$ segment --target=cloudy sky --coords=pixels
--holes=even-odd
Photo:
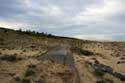
[[[14,29],[18,29],[21,28],[25,30],[29,29],[34,30],[41,32],[46,32],[51,33],[55,35],[73,37],[84,39],[95,40],[125,40],[125,0],[0,0],[0,26]]]

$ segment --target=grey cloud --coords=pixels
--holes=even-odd
[[[125,22],[125,11],[122,12],[115,15],[112,15],[110,19],[112,21],[113,21],[117,22],[121,24],[121,23],[124,24]]]
[[[124,3],[124,0],[82,0],[36,0],[27,0],[28,2],[17,0],[0,0],[0,12],[1,10],[0,17],[0,22],[6,22],[13,23],[15,22],[24,24],[23,29],[30,29],[39,31],[43,31],[54,34],[59,35],[67,36],[71,36],[83,34],[108,34],[124,32],[123,33],[125,32],[124,26],[125,28],[125,11],[119,11],[112,14],[108,13],[107,12],[111,12],[110,11],[106,11],[106,9],[104,11],[104,15],[105,13],[107,14],[106,17],[102,17],[98,11],[102,11],[101,9],[99,10],[93,9],[96,15],[96,10],[98,14],[99,13],[100,16],[97,16],[101,18],[97,18],[93,16],[91,19],[91,15],[83,16],[83,21],[81,21],[78,19],[72,19],[81,13],[82,12],[89,12],[85,10],[93,5],[97,5],[100,6],[104,5],[104,3],[109,1],[113,2]],[[124,38],[122,34],[121,36],[113,36],[114,39],[118,39],[120,38],[122,40]],[[76,23],[80,21],[80,24]],[[97,19],[96,20],[94,19],[93,18],[93,17]],[[121,9],[125,9],[123,8],[121,7]],[[19,27],[21,26],[16,26]]]
[[[0,9],[1,13],[0,14],[0,18],[6,18],[15,16],[19,14],[24,13],[23,6],[18,0],[0,0]]]

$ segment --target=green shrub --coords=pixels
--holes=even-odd
[[[113,80],[107,79],[101,79],[103,80],[99,80],[95,83],[114,83]]]
[[[96,70],[95,69],[94,74],[99,77],[100,77],[104,76],[105,72]]]
[[[23,78],[22,83],[31,83],[30,79],[24,79]]]
[[[0,56],[2,53],[3,52],[0,52]]]
[[[18,76],[14,77],[15,81],[20,81],[22,79]]]
[[[100,80],[95,83],[105,83],[105,81],[104,80]]]
[[[40,81],[39,79],[37,83],[46,83],[44,81],[40,79]]]
[[[26,77],[31,76],[36,73],[30,68],[29,67],[26,71],[25,75]]]
[[[113,80],[107,79],[106,78],[105,83],[114,83]]]
[[[81,49],[81,48],[76,47],[72,49],[74,50],[73,51],[80,55],[84,55],[89,56],[94,55],[94,53],[88,50]]]
[[[36,68],[36,65],[32,64],[31,64],[27,66],[29,67],[27,68]]]
[[[15,55],[4,55],[0,57],[0,60],[10,61],[13,62],[17,60],[17,56]]]

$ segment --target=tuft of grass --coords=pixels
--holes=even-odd
[[[3,48],[1,49],[4,51],[7,49]]]
[[[2,52],[0,52],[0,55],[2,55]]]
[[[36,65],[32,64],[31,64],[27,66],[29,67],[27,68],[36,68]]]
[[[26,52],[26,49],[23,49],[23,52]]]

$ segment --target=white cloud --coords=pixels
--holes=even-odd
[[[1,0],[0,7],[0,12],[1,10],[0,17],[0,25],[4,27],[10,27],[15,29],[16,28],[23,27],[23,29],[26,29],[27,28],[32,30],[43,31],[54,34],[61,35],[69,36],[76,35],[75,37],[82,38],[90,39],[107,40],[112,40],[112,35],[111,33],[119,32],[125,32],[124,26],[125,27],[124,21],[125,15],[125,0],[67,0],[57,0],[36,0],[38,1],[30,0],[21,1],[19,0]],[[114,36],[120,39],[121,37],[123,40],[123,37],[113,35],[114,38]],[[107,35],[107,33],[110,33],[110,34]],[[9,3],[9,4],[7,3],[8,1]],[[90,34],[90,35],[87,34],[91,33]]]
[[[98,3],[90,5],[91,6],[86,7],[86,9],[77,14],[73,19],[77,24],[81,24],[86,23],[87,24],[93,22],[103,22],[107,20],[108,18],[114,14],[123,11],[121,12],[125,11],[124,6],[125,8],[124,3],[120,2],[122,1],[112,0],[104,0],[102,3],[98,4]]]
[[[25,0],[23,1],[19,0],[19,2],[23,5],[25,5],[25,7],[30,8],[32,7],[32,0]]]
[[[21,28],[25,26],[25,24],[16,22],[9,22],[5,21],[7,22],[1,21],[0,22],[0,27],[4,27],[13,29],[17,29]]]
[[[73,36],[73,37],[81,39],[92,40],[96,40],[109,41],[113,40],[112,36],[111,35],[101,34],[85,34],[81,35],[77,35]]]
[[[118,1],[112,0],[105,0],[102,4],[98,4],[97,2],[96,4],[89,6],[91,7],[86,8],[85,12],[83,12],[83,15],[94,16],[107,16],[118,11],[118,10],[123,9],[122,6],[123,8],[123,3],[119,3]]]
[[[14,24],[5,22],[0,22],[0,27],[3,27],[12,28],[16,27]]]
[[[62,11],[61,7],[54,5],[48,5],[50,6],[42,7],[42,9],[43,13],[50,16],[58,16],[63,15],[63,9]]]
[[[117,32],[119,33],[115,32],[117,33],[113,33],[101,34],[87,34],[75,35],[71,37],[82,39],[89,40],[93,40],[106,41],[120,41],[117,39],[123,40],[124,40],[125,36],[124,38],[125,34],[125,33],[120,32],[122,33]],[[120,38],[117,37],[122,37]],[[123,39],[121,39],[121,38],[122,38]]]

